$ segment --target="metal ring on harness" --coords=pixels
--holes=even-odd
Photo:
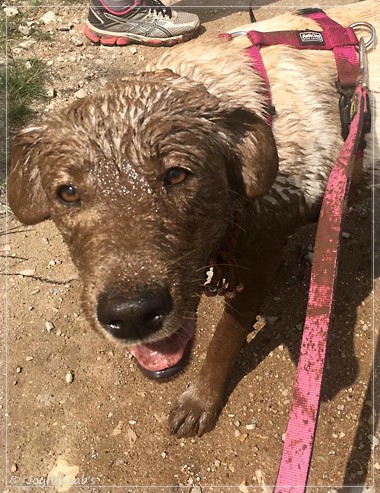
[[[247,35],[248,31],[235,31],[237,32],[228,33],[229,36],[233,38],[236,37],[240,36]]]
[[[376,31],[375,27],[371,24],[363,21],[359,22],[357,22],[350,25],[349,27],[353,29],[358,28],[365,28],[370,31],[371,35],[369,40],[365,42],[365,47],[367,48],[373,44],[375,42],[376,38]]]

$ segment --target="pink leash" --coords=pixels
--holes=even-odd
[[[309,469],[319,408],[320,395],[326,348],[328,330],[332,311],[334,288],[336,277],[339,243],[343,212],[352,171],[354,158],[359,145],[365,118],[369,111],[367,88],[360,84],[356,89],[354,97],[356,101],[357,111],[351,123],[348,137],[340,153],[329,178],[321,210],[316,239],[307,312],[290,415],[280,467],[274,493],[292,493],[298,491],[305,491]]]
[[[345,28],[331,19],[321,9],[304,9],[298,13],[311,18],[317,22],[323,30],[262,32],[254,31],[234,33],[223,35],[231,39],[236,35],[246,34],[253,45],[247,49],[252,61],[252,67],[262,76],[266,85],[265,96],[268,108],[267,120],[270,125],[275,112],[271,104],[271,96],[270,85],[260,51],[260,47],[283,44],[300,49],[332,50],[335,56],[338,78],[336,85],[340,97],[339,104],[344,145],[331,172],[322,205],[317,232],[307,311],[291,408],[284,447],[274,493],[291,493],[305,491],[310,468],[310,464],[318,415],[322,378],[326,351],[327,337],[332,311],[342,218],[354,162],[362,159],[365,146],[364,134],[370,130],[370,113],[367,84],[367,74],[365,62],[365,44],[363,38],[359,42],[353,28],[359,25],[370,28],[372,35],[367,47],[375,40],[375,33],[371,25],[364,23],[358,23]],[[361,83],[357,84],[357,79],[361,73],[362,79]]]

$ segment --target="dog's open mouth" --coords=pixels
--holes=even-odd
[[[191,348],[195,330],[195,319],[190,319],[183,323],[177,332],[171,336],[167,338],[154,343],[137,345],[130,348],[130,351],[135,358],[139,368],[143,374],[152,379],[163,379],[172,377],[186,366],[191,352]]]

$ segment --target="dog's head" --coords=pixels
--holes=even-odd
[[[14,142],[10,168],[9,203],[19,220],[27,224],[34,224],[51,217],[66,241],[83,283],[83,302],[86,315],[96,328],[130,346],[140,365],[151,376],[168,376],[180,366],[193,335],[195,313],[208,259],[218,251],[241,200],[250,200],[265,194],[275,179],[278,162],[273,136],[265,120],[243,108],[220,109],[218,99],[210,95],[203,86],[180,78],[157,74],[147,74],[119,81],[98,94],[80,100],[41,126],[29,127],[20,132]]]

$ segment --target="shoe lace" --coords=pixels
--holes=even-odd
[[[159,0],[143,0],[140,2],[138,2],[141,7],[144,7],[149,9],[152,13],[157,13],[155,14],[160,15],[163,17],[167,17],[172,18],[172,10],[171,8],[164,5],[164,3]]]

